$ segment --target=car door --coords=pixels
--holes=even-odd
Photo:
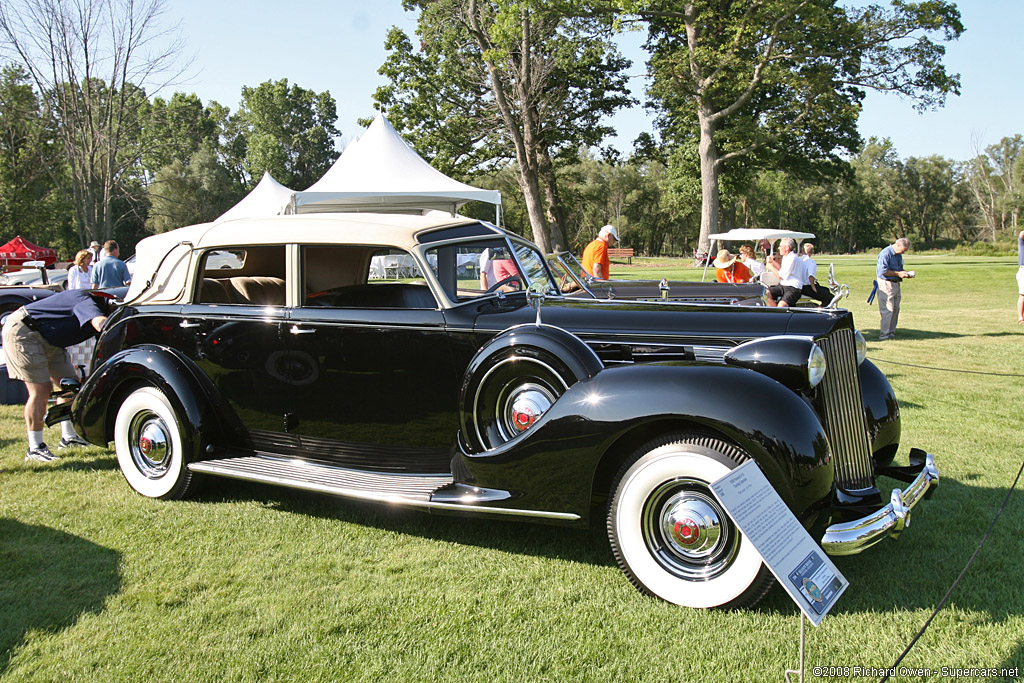
[[[295,363],[305,364],[308,370],[294,374],[291,387],[294,445],[307,455],[350,466],[395,471],[448,472],[450,449],[458,429],[457,403],[458,391],[443,314],[410,255],[399,250],[372,246],[308,246],[299,249],[304,280],[302,301],[294,310],[284,335],[286,349]],[[370,280],[371,265],[381,261],[407,263],[398,275],[385,269]]]
[[[250,448],[257,450],[271,450],[286,430],[285,417],[288,411],[290,377],[281,372],[284,343],[282,335],[287,318],[285,303],[285,247],[252,247],[242,250],[246,262],[233,269],[201,269],[191,301],[182,307],[180,326],[181,348],[205,374],[218,390],[224,403],[237,417]]]

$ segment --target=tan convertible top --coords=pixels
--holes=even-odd
[[[186,284],[195,250],[238,248],[296,243],[307,244],[369,245],[393,247],[409,251],[417,244],[415,234],[429,229],[479,223],[473,219],[441,213],[424,216],[393,214],[352,213],[348,214],[324,214],[286,215],[261,218],[244,218],[190,226],[146,238],[137,245],[135,274],[125,301],[156,303],[177,301]]]

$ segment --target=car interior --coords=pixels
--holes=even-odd
[[[421,278],[412,258],[405,252],[392,248],[369,246],[332,246],[311,245],[301,247],[304,298],[303,306],[335,308],[373,308],[436,309],[437,304],[429,288]],[[208,262],[212,254],[225,252],[208,252],[204,257],[202,282],[196,303],[237,305],[282,306],[286,304],[285,267],[285,246],[270,246],[231,250],[232,254],[239,255],[240,267],[227,269],[222,264],[211,267]]]

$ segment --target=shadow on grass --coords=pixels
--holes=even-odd
[[[500,550],[512,553],[605,566],[615,565],[608,543],[603,518],[593,520],[591,528],[582,529],[524,522],[452,515],[354,500],[248,482],[238,482],[205,478],[198,499],[205,502],[229,502],[259,500],[282,512],[334,519],[343,522],[440,541]]]
[[[833,559],[852,584],[832,613],[869,613],[934,609],[973,552],[1006,494],[1005,489],[980,488],[945,478],[929,500],[925,500],[914,510],[913,523],[898,540],[887,539],[859,555]],[[604,529],[603,516],[596,512],[589,530],[493,520],[442,516],[247,483],[210,482],[203,498],[208,501],[261,500],[282,512],[323,517],[419,537],[600,566],[615,566]],[[1024,492],[1017,491],[980,556],[951,599],[952,607],[988,614],[994,623],[1024,612],[1017,586],[1024,585],[1024,563],[1018,562],[1019,548],[1017,539],[1024,531],[1024,517],[1020,512]],[[755,609],[764,613],[797,614],[797,609],[783,589],[776,587]],[[885,494],[905,484],[884,478],[878,483]],[[949,510],[957,510],[956,539],[950,538]],[[908,641],[919,626],[908,625]]]
[[[1007,333],[992,333],[979,335],[971,334],[963,334],[943,331],[931,330],[922,330],[900,327],[896,331],[896,339],[888,342],[879,342],[878,338],[879,332],[877,329],[869,328],[862,328],[861,331],[869,343],[881,343],[884,347],[893,346],[892,341],[898,342],[902,340],[913,340],[936,339],[955,338],[981,336],[995,336]]]
[[[86,453],[78,450],[70,451],[63,451],[59,453],[61,460],[51,467],[66,471],[85,471],[110,470],[118,468],[116,456],[110,450],[100,450],[98,448]]]
[[[121,585],[119,570],[120,553],[72,535],[46,527],[25,524],[11,519],[0,518],[0,606],[0,677],[6,671],[16,648],[23,643],[26,635],[32,630],[53,631],[72,625],[83,614],[100,612],[107,597],[118,592]]]

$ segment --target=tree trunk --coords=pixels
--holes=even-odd
[[[698,251],[706,254],[710,248],[710,242],[709,235],[718,232],[720,220],[720,209],[718,152],[713,139],[715,128],[713,123],[709,121],[707,112],[700,110],[698,114],[700,131],[699,150],[702,198],[701,222],[698,243]]]
[[[540,178],[544,192],[549,243],[550,249],[546,249],[545,254],[553,251],[564,250],[569,248],[565,226],[565,222],[558,190],[556,176],[552,162],[546,148],[542,148],[538,155]]]

